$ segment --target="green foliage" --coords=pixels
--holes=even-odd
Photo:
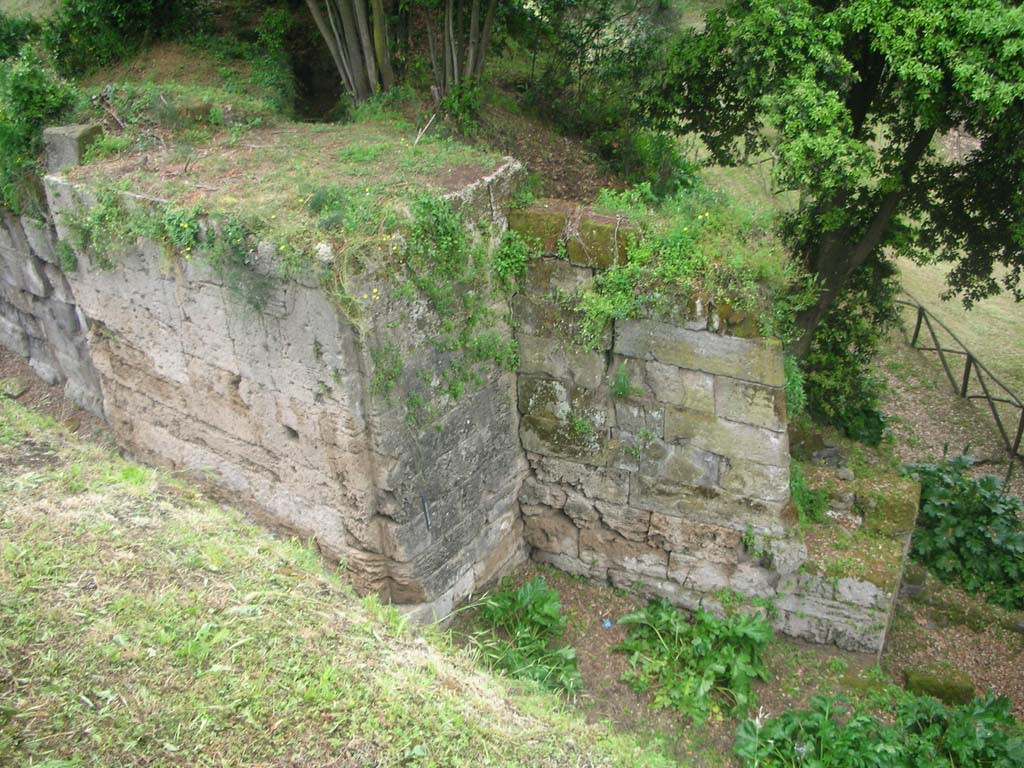
[[[1020,8],[1010,0],[925,0],[916,3],[844,1],[823,3],[795,0],[779,3],[732,0],[708,13],[706,25],[681,32],[637,99],[655,125],[683,134],[698,133],[718,163],[733,164],[770,152],[777,187],[800,192],[799,235],[793,246],[830,284],[830,299],[867,257],[888,248],[913,258],[954,262],[949,284],[969,301],[997,291],[1001,283],[1021,298],[1024,198],[1019,191],[1024,165],[1024,137],[1018,129],[1024,113],[1024,56],[1020,56]],[[938,151],[932,139],[956,130],[977,138],[980,145],[960,158]]]
[[[56,244],[56,252],[62,272],[71,273],[77,270],[78,266],[78,260],[75,252],[71,245],[65,240],[59,240]]]
[[[662,132],[638,129],[635,125],[627,125],[614,130],[599,134],[592,139],[601,155],[615,171],[632,184],[648,184],[655,198],[660,199],[671,196],[680,189],[690,188],[700,183],[698,168],[682,157],[675,138]]]
[[[199,3],[195,0],[134,0],[128,3],[117,0],[62,0],[55,13],[44,25],[43,36],[46,46],[53,54],[59,70],[63,75],[80,75],[93,69],[122,59],[134,53],[145,42],[179,33],[195,24]]]
[[[885,419],[878,409],[879,399],[884,385],[872,366],[885,336],[899,318],[894,300],[899,288],[898,277],[891,261],[876,258],[866,263],[853,277],[815,332],[810,351],[802,362],[809,411],[816,420],[836,426],[848,436],[870,445],[879,445],[884,433]]]
[[[536,251],[536,247],[532,247],[521,234],[512,230],[507,230],[503,235],[496,253],[493,258],[493,269],[499,286],[507,293],[512,293],[519,286],[521,279],[525,276],[528,262]]]
[[[630,668],[623,677],[636,691],[653,691],[653,706],[677,709],[700,723],[718,709],[720,702],[732,713],[743,712],[756,701],[752,683],[757,679],[767,679],[768,673],[761,654],[772,637],[771,625],[761,615],[732,612],[721,620],[702,608],[698,610],[692,622],[665,599],[650,602],[645,609],[622,618],[619,623],[627,627],[629,632],[627,639],[613,650],[628,654]]]
[[[374,368],[371,390],[376,394],[389,397],[401,376],[404,369],[404,362],[400,349],[393,343],[387,342],[380,346],[375,348],[371,352]]]
[[[532,680],[546,687],[573,693],[581,684],[575,649],[557,644],[564,634],[567,620],[562,613],[557,590],[550,587],[543,578],[537,577],[514,589],[506,587],[486,595],[473,605],[479,608],[481,620],[488,628],[471,636],[473,646],[486,665],[515,677]]]
[[[617,368],[614,374],[610,387],[612,395],[617,398],[627,398],[638,394],[642,394],[642,391],[632,385],[629,369],[623,362]]]
[[[1024,762],[1024,734],[1010,712],[1010,703],[1006,698],[985,697],[949,710],[932,698],[903,694],[897,703],[894,724],[852,709],[839,699],[823,697],[812,698],[807,709],[789,711],[767,721],[747,720],[739,725],[735,746],[736,754],[742,759],[744,768],[791,768],[795,766],[814,766],[818,768],[973,768],[980,766],[1011,768]]]
[[[829,495],[826,490],[811,490],[806,481],[801,465],[793,459],[790,464],[790,487],[791,499],[797,510],[800,522],[805,523],[820,523],[826,520]]]
[[[478,120],[482,104],[481,99],[481,88],[475,80],[467,82],[461,82],[450,88],[448,94],[441,100],[441,109],[447,119],[453,123],[460,134],[470,137],[475,136],[478,130]]]
[[[27,17],[16,17],[0,12],[0,59],[6,59],[16,56],[24,43],[37,36],[41,28],[37,20]]]
[[[582,316],[581,329],[584,343],[594,345],[611,319],[655,315],[681,321],[695,302],[725,304],[759,318],[762,331],[786,338],[794,327],[793,315],[814,299],[814,289],[806,274],[786,256],[780,244],[766,234],[766,223],[751,211],[700,184],[684,189],[659,204],[649,185],[644,184],[622,193],[603,193],[598,199],[598,209],[628,216],[642,226],[644,238],[627,243],[627,261],[601,272],[590,287],[575,299]]]
[[[969,592],[982,592],[992,602],[1011,609],[1024,609],[1024,501],[1006,494],[998,477],[991,475],[975,478],[966,474],[974,461],[966,455],[938,464],[909,465],[907,473],[922,483],[921,505],[913,538],[912,555],[943,581],[957,584]]]
[[[33,47],[25,45],[16,57],[0,61],[0,202],[17,211],[30,207],[34,201],[32,180],[37,170],[37,157],[42,148],[42,128],[47,125],[58,123],[76,101],[77,93],[74,87],[60,79]]]
[[[407,237],[404,264],[409,281],[418,289],[441,319],[440,333],[430,340],[438,351],[453,353],[441,377],[447,395],[457,400],[469,385],[477,385],[483,381],[480,368],[488,366],[515,371],[519,364],[518,347],[515,341],[493,330],[499,317],[489,304],[492,298],[491,275],[501,278],[499,270],[511,270],[526,254],[513,238],[507,248],[498,248],[499,263],[492,263],[485,245],[472,242],[460,216],[445,199],[424,195],[413,203],[414,220]]]
[[[785,394],[788,419],[791,421],[801,416],[805,411],[807,401],[803,374],[795,357],[787,354],[784,359],[784,372]]]

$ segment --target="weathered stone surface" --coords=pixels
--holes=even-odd
[[[650,515],[649,539],[651,543],[671,551],[691,558],[726,564],[735,564],[739,562],[743,553],[742,532],[732,528],[718,526],[655,512]]]
[[[583,495],[574,491],[569,491],[563,510],[578,528],[591,528],[598,524],[599,518],[594,505]]]
[[[559,508],[564,507],[567,499],[567,492],[556,484],[540,482],[535,475],[530,475],[524,481],[518,498],[522,504],[532,506],[547,506],[553,508]]]
[[[687,370],[655,361],[648,361],[646,365],[647,381],[659,402],[677,407],[712,414],[715,410],[715,379],[712,375],[699,371]]]
[[[556,254],[559,243],[563,238],[569,218],[575,214],[577,206],[563,201],[551,200],[541,200],[534,204],[521,208],[511,209],[508,214],[508,228],[526,237],[538,241],[544,254]]]
[[[636,436],[640,444],[644,444],[655,438],[662,438],[664,430],[664,409],[656,404],[641,404],[634,402],[617,400],[614,404],[615,422],[618,429]],[[642,439],[639,435],[646,435]]]
[[[643,443],[639,464],[639,471],[645,476],[658,478],[660,482],[688,487],[712,487],[718,485],[721,468],[721,456],[690,445],[671,445],[658,440]]]
[[[661,549],[646,544],[628,540],[613,531],[600,527],[580,530],[579,547],[579,557],[584,561],[599,569],[617,568],[630,572],[653,577],[665,578],[668,561],[668,553]]]
[[[562,483],[580,490],[589,498],[623,505],[628,501],[630,484],[628,473],[616,470],[604,470],[554,458],[538,457],[531,461],[539,479],[549,482]]]
[[[521,361],[519,370],[521,374],[545,376],[569,382],[579,387],[595,390],[602,386],[605,376],[605,360],[603,354],[577,350],[570,345],[557,343],[551,340],[524,333],[517,334]]]
[[[628,540],[638,542],[647,542],[651,516],[650,513],[624,506],[597,501],[595,506],[600,516],[600,521],[606,526]]]
[[[795,539],[769,537],[757,546],[764,546],[767,551],[773,570],[784,577],[797,572],[807,559],[808,554],[806,544]]]
[[[715,412],[719,417],[779,432],[784,431],[786,426],[785,393],[781,387],[768,387],[719,375],[715,380]]]
[[[731,576],[735,567],[675,553],[672,553],[669,560],[668,574],[670,578],[684,587],[699,593],[712,593],[729,587]]]
[[[570,231],[567,243],[567,253],[571,263],[600,268],[607,268],[615,264],[625,263],[626,257],[626,248],[630,237],[639,237],[639,229],[620,218],[584,212],[577,222],[569,222]]]
[[[774,466],[733,458],[723,462],[719,483],[723,489],[737,495],[777,502],[785,502],[790,496],[788,467]]]
[[[581,338],[579,313],[573,309],[564,307],[555,301],[519,294],[512,299],[512,319],[519,325],[522,332],[528,335],[550,339],[559,345],[574,344]],[[608,349],[611,345],[611,330],[608,326],[595,344],[598,349]]]
[[[55,173],[80,164],[88,147],[102,135],[102,127],[98,124],[83,124],[64,126],[50,127],[43,129],[43,139],[45,147],[46,163],[48,172]]]
[[[28,216],[21,216],[20,222],[26,239],[34,256],[50,264],[59,266],[59,260],[56,255],[53,236],[46,222],[38,220]]]
[[[775,585],[778,581],[778,574],[749,562],[739,564],[731,576],[730,583],[731,588],[748,597],[773,597],[775,593]]]
[[[531,546],[547,553],[560,554],[577,558],[580,554],[580,531],[571,519],[560,512],[552,511],[547,514],[524,517],[524,534],[526,542]]]
[[[669,441],[688,441],[693,445],[704,450],[724,456],[739,456],[751,462],[785,468],[789,467],[788,438],[786,432],[777,432],[749,425],[727,421],[701,412],[667,407],[665,419],[665,439]]]
[[[727,376],[774,387],[782,386],[784,382],[781,346],[769,340],[752,340],[719,335],[706,331],[697,331],[648,320],[621,320],[616,322],[614,348],[616,354],[645,359],[711,374]]]
[[[630,505],[653,512],[659,512],[680,517],[690,517],[697,521],[714,523],[739,528],[749,525],[771,531],[781,531],[781,520],[782,505],[759,500],[746,499],[711,487],[695,488],[676,484],[640,474],[632,476],[630,484]]]
[[[549,296],[555,299],[560,292],[569,293],[575,292],[593,279],[594,270],[572,264],[562,259],[547,257],[530,260],[527,266],[526,284],[528,292],[535,297]]]
[[[872,583],[852,578],[841,578],[837,580],[835,593],[836,599],[843,602],[866,607],[876,607],[881,603],[883,604],[889,600],[881,599],[884,593]]]
[[[0,307],[0,344],[15,353],[26,358],[29,356],[29,344],[28,337],[23,328],[18,324],[8,319],[9,310],[5,313],[4,308]]]

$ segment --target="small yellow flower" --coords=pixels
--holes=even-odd
[[[363,299],[367,299],[369,298],[369,294],[363,294]]]
[[[378,288],[374,288],[372,292],[375,294],[376,294],[380,291],[379,290]]]

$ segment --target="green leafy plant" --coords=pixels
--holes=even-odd
[[[0,202],[19,212],[32,208],[36,200],[35,185],[31,182],[37,171],[37,159],[42,149],[42,130],[44,126],[59,122],[77,101],[77,91],[73,86],[59,78],[39,52],[27,44],[16,57],[0,61]]]
[[[982,592],[993,602],[1011,609],[1024,609],[1024,501],[1006,494],[999,477],[991,475],[975,478],[966,474],[974,462],[970,456],[961,456],[938,464],[909,465],[906,473],[922,482],[921,505],[912,546],[912,556],[925,565],[941,580],[959,585],[969,592]]]
[[[742,722],[738,728],[735,749],[745,768],[791,768],[795,766],[813,766],[817,768],[971,768],[978,766],[1005,768],[1020,765],[1024,757],[1024,741],[1020,727],[1010,713],[1010,701],[991,695],[949,710],[935,699],[904,693],[899,696],[895,709],[895,723],[891,724],[854,709],[841,699],[815,696],[806,709],[789,711],[769,720],[752,719]]]
[[[806,397],[803,374],[795,357],[788,354],[784,358],[784,385],[788,419],[792,421],[802,415],[806,408]]]
[[[486,595],[472,605],[480,611],[480,619],[488,628],[471,636],[471,642],[482,661],[488,666],[515,677],[532,680],[546,687],[573,693],[581,684],[575,649],[557,644],[565,632],[567,620],[562,613],[557,590],[551,588],[543,578],[537,577],[514,589],[507,586]]]
[[[496,278],[501,289],[507,293],[512,293],[526,273],[527,265],[535,250],[520,233],[508,229],[502,236],[501,241],[493,258],[493,267]]]
[[[796,460],[790,462],[790,489],[791,499],[798,513],[800,523],[821,523],[827,518],[828,494],[824,489],[812,490],[808,485],[802,467]]]
[[[372,391],[387,398],[394,389],[404,369],[404,362],[399,347],[391,342],[387,342],[382,345],[373,349],[371,353],[374,366],[373,380],[371,386]]]
[[[16,55],[23,44],[38,34],[41,28],[39,22],[34,19],[28,17],[12,16],[0,11],[0,59],[6,59]]]
[[[665,599],[650,602],[644,610],[622,617],[618,623],[628,628],[628,638],[613,650],[627,654],[630,667],[623,679],[637,691],[653,691],[654,706],[677,709],[700,723],[723,705],[731,712],[743,712],[756,701],[752,683],[757,679],[767,679],[768,673],[761,654],[773,635],[771,626],[763,616],[732,611],[721,620],[705,609],[698,610],[692,621]]]
[[[629,370],[625,364],[620,364],[615,371],[610,388],[614,397],[622,399],[630,397],[638,394],[642,394],[642,390],[633,386]]]

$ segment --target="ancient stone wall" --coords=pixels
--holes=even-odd
[[[529,263],[526,285],[511,304],[521,363],[518,373],[491,371],[462,397],[434,403],[428,419],[411,418],[410,403],[425,379],[443,379],[454,354],[423,341],[438,336],[443,321],[426,301],[397,294],[386,260],[365,267],[348,288],[373,303],[373,312],[350,320],[315,276],[270,280],[258,311],[246,305],[234,285],[202,258],[188,258],[141,239],[107,264],[94,263],[87,251],[61,261],[69,249],[66,214],[92,205],[91,192],[57,175],[46,177],[49,211],[41,220],[4,214],[0,237],[0,343],[26,357],[44,380],[63,384],[70,398],[107,419],[119,439],[139,455],[204,476],[264,509],[272,522],[315,540],[325,555],[345,562],[359,590],[377,592],[423,620],[445,616],[462,599],[526,557],[683,606],[719,607],[724,589],[775,605],[777,627],[787,634],[865,651],[881,648],[896,586],[822,574],[788,524],[789,457],[781,348],[758,335],[754,318],[697,301],[664,319],[617,320],[590,349],[579,346],[578,319],[563,297],[624,256],[628,223],[552,201],[509,213],[511,226],[540,240],[546,255]],[[451,196],[468,220],[501,231],[519,167],[513,160]],[[269,278],[280,273],[274,248],[262,243],[253,273]],[[384,388],[377,379],[378,356],[389,349],[403,361]],[[495,297],[494,317],[506,317],[508,307]],[[514,330],[500,319],[496,332],[508,337]]]
[[[787,634],[860,650],[880,648],[894,595],[854,579],[836,580],[806,572],[807,548],[788,531],[782,516],[789,499],[789,458],[782,350],[778,342],[758,337],[752,318],[697,302],[679,310],[679,321],[616,320],[589,351],[567,341],[578,337],[579,318],[564,305],[563,295],[580,287],[619,258],[629,229],[626,224],[555,200],[512,213],[510,226],[541,241],[549,255],[530,263],[526,291],[514,301],[522,363],[518,384],[520,437],[531,468],[520,495],[526,536],[534,560],[692,609],[699,605],[719,609],[723,589],[771,602],[779,609],[775,624]]]

